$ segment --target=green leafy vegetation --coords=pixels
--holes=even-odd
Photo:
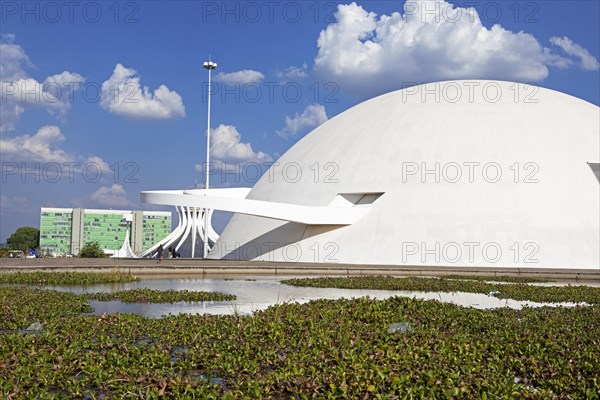
[[[53,323],[57,323],[62,320],[65,316],[72,315],[78,315],[83,312],[91,312],[93,311],[85,298],[75,294],[48,290],[35,289],[26,287],[4,287],[0,289],[0,336],[19,328],[24,329],[34,322],[41,322],[42,324]],[[0,353],[0,365],[6,358],[6,354]],[[1,373],[0,374],[0,380],[2,380]]]
[[[498,282],[521,283],[533,283],[548,282],[548,280],[537,278],[526,277],[516,276],[509,276],[499,275],[489,276],[467,275],[445,275],[441,278],[445,279],[466,280],[486,281],[491,282]]]
[[[321,300],[303,304],[281,304],[247,317],[186,315],[169,316],[162,319],[149,319],[129,314],[93,316],[78,314],[86,309],[82,296],[17,287],[4,287],[0,292],[0,397],[14,399],[49,398],[274,398],[489,399],[598,399],[600,388],[600,306],[480,310],[431,301],[397,298],[380,301],[365,298],[347,300]],[[387,334],[388,326],[400,322],[410,323],[411,330]],[[29,334],[19,331],[35,321],[43,325],[43,333]]]
[[[20,227],[7,239],[7,243],[8,247],[12,250],[19,250],[24,251],[36,249],[39,247],[40,234],[39,229],[32,227]]]
[[[14,273],[0,273],[0,283],[22,284],[45,285],[88,285],[108,283],[122,283],[139,281],[138,277],[118,272],[96,273],[72,272],[16,272]]]
[[[362,276],[358,277],[328,277],[293,279],[283,280],[282,283],[297,286],[303,286],[327,288],[362,289],[388,290],[434,292],[466,292],[487,294],[494,291],[498,291],[498,297],[519,300],[529,300],[537,302],[555,303],[560,302],[570,302],[594,304],[600,304],[600,288],[587,286],[533,286],[525,284],[497,284],[480,281],[475,281],[438,278],[418,278],[414,277],[400,278],[385,276]]]
[[[97,241],[92,242],[87,242],[81,249],[79,253],[79,257],[86,258],[104,258],[108,256],[106,255]]]
[[[101,293],[85,294],[88,299],[104,301],[111,300],[119,300],[130,303],[172,303],[182,301],[231,301],[236,299],[236,296],[217,292],[191,291],[183,290],[179,291],[171,290],[163,291],[144,288],[145,289],[136,289],[113,292],[105,292]]]

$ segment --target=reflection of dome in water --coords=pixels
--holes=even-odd
[[[476,81],[459,81],[423,85],[387,94],[362,103],[326,122],[302,139],[281,157],[248,194],[247,199],[322,207],[361,207],[368,211],[354,222],[346,225],[306,224],[237,213],[231,220],[210,254],[210,258],[374,264],[599,268],[600,217],[599,182],[593,171],[599,164],[599,107],[557,91],[506,82]]]

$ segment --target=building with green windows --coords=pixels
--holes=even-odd
[[[124,244],[127,232],[129,228],[129,244],[134,253],[139,254],[152,246],[168,235],[171,231],[171,212],[123,210],[108,210],[73,208],[41,208],[40,221],[40,248],[43,253],[49,252],[55,255],[78,254],[84,243],[97,241],[102,249],[108,252],[119,250]]]

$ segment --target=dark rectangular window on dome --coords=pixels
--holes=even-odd
[[[362,205],[366,205],[374,203],[374,202],[385,193],[381,192],[370,192],[368,193],[338,193],[337,197],[332,204],[341,205],[343,204],[347,206]]]
[[[600,182],[600,163],[588,163],[588,164],[592,170],[599,182]]]

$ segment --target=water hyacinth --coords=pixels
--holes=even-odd
[[[452,398],[597,399],[600,388],[600,306],[479,310],[438,302],[396,297],[381,301],[368,298],[314,301],[304,304],[281,304],[249,316],[173,315],[160,319],[148,319],[130,314],[88,316],[83,295],[16,287],[0,287],[0,397],[15,399],[48,398],[327,398],[448,399]],[[28,327],[34,321],[44,325],[44,334],[24,335],[17,330]],[[394,323],[408,324],[403,332],[387,333]]]
[[[432,292],[464,292],[488,294],[495,293],[500,298],[519,300],[528,300],[537,302],[552,303],[572,302],[577,303],[600,304],[600,288],[580,285],[574,286],[533,286],[522,283],[514,284],[497,284],[474,280],[465,280],[437,278],[423,278],[417,277],[399,278],[387,276],[361,276],[359,277],[328,277],[293,279],[283,280],[282,283],[290,285],[326,288],[361,289],[388,290]]]
[[[172,303],[182,301],[190,302],[191,301],[231,301],[236,299],[236,296],[217,292],[192,291],[184,290],[177,291],[173,290],[161,291],[144,288],[145,289],[136,289],[113,292],[108,292],[85,294],[86,299],[103,301],[118,300],[129,303]]]
[[[518,276],[496,275],[492,276],[487,275],[459,275],[452,274],[448,275],[443,275],[443,279],[468,280],[495,282],[525,283],[531,283],[550,282],[545,279]]]
[[[69,315],[79,315],[79,314],[93,311],[84,297],[74,294],[48,290],[35,289],[24,287],[4,287],[0,289],[0,336],[5,333],[19,329],[25,329],[34,323],[38,323],[46,327],[46,323],[57,321]]]
[[[138,277],[131,275],[113,271],[104,273],[74,272],[27,272],[5,273],[0,273],[0,283],[24,284],[41,285],[89,285],[107,283],[118,283],[135,282],[140,281]]]

